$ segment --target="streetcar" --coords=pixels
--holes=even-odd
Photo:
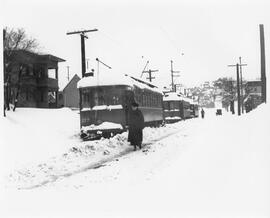
[[[85,77],[80,80],[77,85],[79,89],[80,99],[80,114],[81,136],[83,139],[90,140],[97,139],[103,137],[109,137],[127,130],[128,126],[128,119],[129,111],[131,111],[131,105],[133,102],[137,102],[143,114],[145,122],[145,126],[158,125],[163,122],[163,104],[162,99],[163,95],[161,90],[156,86],[149,82],[125,74],[124,76],[101,78],[89,77]]]
[[[182,95],[182,94],[175,92],[169,92],[164,94],[163,99],[164,118],[165,122],[169,123],[178,122],[178,121],[187,119],[192,117],[191,101],[187,98]]]

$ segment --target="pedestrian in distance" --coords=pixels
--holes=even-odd
[[[128,121],[129,132],[128,133],[128,140],[133,147],[134,145],[134,150],[135,152],[137,145],[141,150],[143,136],[144,120],[143,114],[142,113],[139,109],[139,104],[135,102],[134,101],[131,105],[131,111],[129,112]]]
[[[201,112],[201,116],[203,120],[204,118],[205,112],[202,107]]]

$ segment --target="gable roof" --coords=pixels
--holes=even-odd
[[[70,85],[73,80],[77,80],[77,82],[81,79],[76,73],[72,78],[72,79],[68,81],[68,82],[64,87],[64,88],[59,91],[65,92],[63,91]]]

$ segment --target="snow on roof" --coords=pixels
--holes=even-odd
[[[193,100],[189,98],[186,97],[183,99],[191,104],[194,104]]]
[[[108,76],[99,77],[99,79],[96,78],[98,77],[85,77],[80,80],[77,84],[77,87],[80,88],[92,87],[101,86],[107,86],[120,85],[124,85],[132,87],[136,86],[142,89],[148,89],[156,92],[160,92],[162,95],[162,89],[161,91],[158,87],[147,81],[130,76],[126,74],[124,75],[112,77]]]
[[[196,103],[191,99],[186,97],[179,93],[173,92],[169,92],[171,93],[166,93],[164,97],[163,96],[163,101],[181,101],[183,100],[190,103],[191,104],[198,104]]]
[[[163,101],[180,101],[184,99],[182,95],[179,93],[173,92],[169,92],[168,94],[167,92],[163,98]]]

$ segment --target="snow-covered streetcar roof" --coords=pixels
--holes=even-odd
[[[193,100],[184,96],[180,93],[174,92],[168,92],[170,93],[166,93],[163,97],[163,101],[185,101],[190,103],[191,104],[196,104]]]
[[[85,77],[80,80],[77,84],[77,88],[83,88],[101,86],[107,86],[120,85],[124,85],[132,87],[136,86],[143,89],[148,89],[153,91],[158,92],[162,94],[162,92],[158,87],[147,81],[130,76],[126,74],[124,74],[124,75],[112,77],[109,76],[105,77],[100,77],[97,81],[97,77]]]
[[[172,92],[168,92],[170,93],[166,93],[163,97],[163,101],[179,101],[184,100],[184,98],[180,93]]]

